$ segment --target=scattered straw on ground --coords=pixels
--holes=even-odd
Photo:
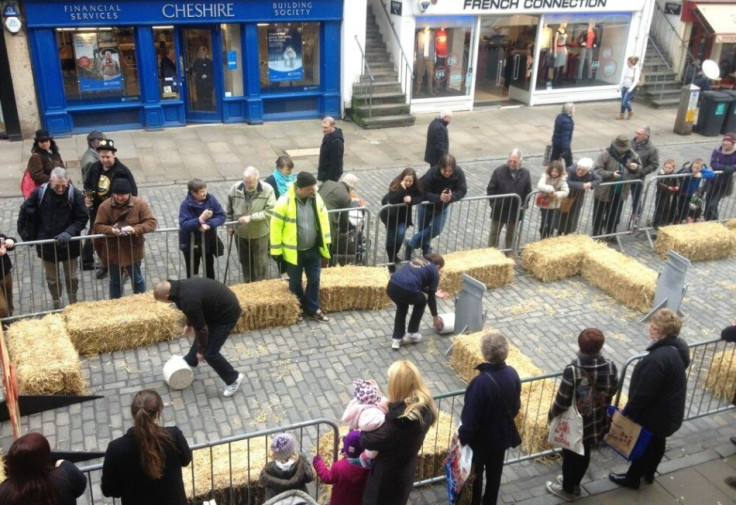
[[[462,274],[469,275],[485,285],[490,289],[501,287],[512,283],[514,279],[514,261],[508,258],[494,247],[474,250],[453,252],[443,255],[445,262],[441,277],[440,288],[450,294],[457,294],[462,288]]]
[[[654,249],[655,253],[665,256],[669,250],[673,250],[692,261],[700,261],[729,258],[736,254],[736,235],[726,227],[717,222],[703,222],[690,224],[667,226],[659,229]]]
[[[648,312],[652,308],[658,273],[628,256],[609,248],[591,250],[586,254],[582,268],[582,275],[589,282],[633,310]]]
[[[734,391],[736,391],[736,353],[734,347],[729,345],[725,351],[721,351],[715,354],[712,360],[710,369],[705,384],[705,390],[718,398],[724,398],[730,400],[734,398]]]
[[[11,325],[6,334],[9,357],[15,363],[19,388],[22,393],[39,395],[50,394],[83,394],[87,388],[82,372],[79,356],[71,342],[64,326],[63,318],[56,313],[41,319],[20,320]]]
[[[320,307],[327,312],[335,312],[353,310],[370,310],[386,308],[391,305],[391,301],[386,294],[385,290],[389,279],[389,274],[385,268],[381,267],[347,266],[338,267],[322,269],[320,283]]]
[[[231,286],[231,290],[235,293],[243,312],[233,331],[235,333],[241,333],[247,331],[291,325],[297,322],[300,311],[299,301],[289,290],[288,283],[279,279],[275,279]]]
[[[268,456],[268,449],[266,437],[258,437],[235,442],[193,451],[193,460],[189,467],[183,469],[183,478],[186,492],[189,499],[196,497],[195,503],[200,503],[204,500],[216,499],[218,505],[231,505],[243,503],[263,503],[263,491],[260,487],[258,480],[261,470],[266,464]]]
[[[606,246],[586,235],[566,235],[558,237],[550,238],[526,245],[521,255],[522,266],[532,276],[544,282],[556,281],[580,274],[581,268],[585,255],[589,251],[605,248]]]
[[[70,339],[80,355],[90,355],[119,350],[133,349],[176,338],[181,334],[183,315],[170,304],[157,302],[151,292],[116,299],[78,303],[67,306],[62,313]]]

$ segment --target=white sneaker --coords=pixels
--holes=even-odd
[[[229,397],[233,396],[238,389],[240,385],[244,378],[244,375],[241,373],[239,373],[237,379],[231,384],[226,386],[223,393],[224,397]]]
[[[414,344],[419,342],[422,341],[422,337],[420,333],[406,333],[402,339],[402,343],[409,344]]]
[[[579,485],[575,485],[573,493],[576,497],[581,495],[581,489]],[[563,475],[559,474],[556,479],[558,484],[559,483],[562,487],[564,479]]]
[[[392,339],[392,344],[391,346],[393,350],[399,350],[401,346],[402,340],[403,339]]]
[[[550,482],[552,481],[547,481],[545,486],[548,492],[566,501],[574,501],[576,497],[572,494],[568,493],[563,489],[561,484]]]

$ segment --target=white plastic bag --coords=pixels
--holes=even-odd
[[[548,441],[551,445],[569,450],[582,456],[585,455],[583,441],[583,418],[579,413],[576,406],[575,396],[573,394],[571,405],[568,409],[558,416],[552,419],[549,426],[549,434]]]

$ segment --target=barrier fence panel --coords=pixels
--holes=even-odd
[[[371,228],[372,220],[370,211],[364,207],[349,208],[328,210],[331,229],[331,243],[330,250],[331,256],[329,266],[340,265],[368,265],[371,254]]]
[[[327,449],[332,453],[333,461],[337,461],[338,449],[342,444],[337,423],[326,419],[317,419],[228,438],[220,440],[192,445],[193,459],[189,466],[182,468],[188,502],[197,505],[213,499],[219,505],[259,505],[265,501],[264,491],[258,483],[260,470],[270,458],[270,437],[277,433],[286,432],[294,435],[298,443],[297,451],[307,455],[307,460],[311,467],[311,453],[323,453],[322,436],[332,433],[332,445]],[[119,499],[104,499],[100,487],[103,463],[79,467],[88,479],[86,492],[77,501],[78,505],[113,504],[121,503]],[[308,485],[309,494],[319,501],[324,502],[325,487],[318,485],[319,478],[315,475],[315,481]]]

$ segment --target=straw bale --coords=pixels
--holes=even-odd
[[[156,302],[151,291],[118,299],[76,303],[67,306],[62,312],[70,339],[80,355],[90,355],[119,350],[133,349],[176,338],[181,334],[183,315],[169,304]]]
[[[530,455],[553,447],[548,443],[549,427],[547,418],[549,409],[553,402],[556,394],[556,388],[547,381],[522,383],[521,402],[521,407],[515,419],[516,426],[520,433],[522,440],[521,449]]]
[[[514,279],[514,261],[508,258],[495,248],[480,249],[454,252],[443,255],[445,262],[440,283],[440,288],[451,295],[460,292],[462,285],[461,274],[466,274],[485,284],[488,289],[501,287],[510,284]]]
[[[289,289],[288,283],[279,279],[232,285],[231,289],[235,294],[242,309],[242,313],[239,320],[234,328],[232,333],[241,333],[247,331],[291,325],[297,322],[300,311],[299,301]]]
[[[725,224],[725,225],[730,231],[736,230],[736,218],[730,218]]]
[[[691,224],[666,226],[659,229],[654,249],[655,253],[665,256],[669,250],[673,250],[692,261],[700,261],[729,258],[736,254],[736,235],[726,227],[717,222],[702,222]]]
[[[647,313],[652,307],[658,277],[658,273],[635,260],[619,252],[609,248],[603,248],[587,252],[583,263],[581,273],[586,280],[631,309]]]
[[[82,374],[81,362],[65,328],[62,316],[53,314],[40,319],[20,320],[11,325],[6,334],[9,357],[15,363],[19,389],[25,394],[43,395],[48,394],[83,394],[87,386]]]
[[[733,346],[728,346],[725,351],[720,351],[714,354],[705,384],[705,390],[717,398],[723,398],[731,401],[734,397],[734,392],[736,389],[736,354]]]
[[[481,363],[485,361],[481,352],[481,338],[489,331],[482,331],[466,335],[459,335],[454,337],[450,362],[450,366],[465,382],[469,382],[476,376],[478,372],[475,368]],[[513,344],[509,341],[509,353],[506,362],[509,365],[513,366],[521,377],[530,377],[542,375],[544,372],[532,362],[530,358],[525,355]]]
[[[522,266],[529,274],[543,282],[548,282],[560,280],[580,274],[582,265],[586,252],[607,247],[586,235],[565,235],[559,237],[549,238],[526,245],[521,255]]]
[[[261,470],[268,460],[268,447],[266,437],[259,437],[208,448],[204,448],[193,451],[193,459],[190,467],[183,469],[183,478],[186,492],[190,503],[200,503],[204,500],[216,499],[217,505],[226,505],[262,503],[264,499],[264,492],[258,481]]]
[[[349,265],[323,269],[321,273],[320,288],[320,307],[327,312],[335,312],[353,310],[370,310],[387,308],[392,304],[385,292],[389,277],[387,270],[382,267],[370,267]]]

